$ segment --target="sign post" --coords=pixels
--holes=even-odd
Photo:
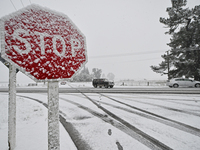
[[[58,82],[64,80],[71,78],[87,63],[86,41],[85,37],[72,21],[64,14],[33,4],[0,19],[0,24],[2,57],[12,65],[28,76],[32,79],[37,82],[48,82],[48,150],[60,150],[59,139],[59,99]],[[9,128],[9,132],[15,133]],[[14,113],[13,111],[10,113]]]
[[[58,81],[51,81],[49,82],[48,83],[48,149],[51,150],[58,150],[60,149],[59,134],[59,94]]]
[[[16,70],[15,66],[14,66],[10,64],[9,69],[9,103],[8,110],[9,108],[8,113],[8,145],[10,150],[14,150],[16,143]]]

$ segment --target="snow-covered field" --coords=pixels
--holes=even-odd
[[[125,150],[130,150],[137,149],[144,150],[153,149],[142,139],[138,138],[137,134],[118,120],[114,119],[99,107],[103,107],[141,131],[145,133],[169,147],[176,150],[200,150],[200,95],[188,95],[184,94],[180,95],[176,94],[177,95],[170,94],[166,95],[162,94],[155,95],[151,94],[109,94],[103,95],[92,93],[87,94],[87,96],[100,106],[98,107],[84,96],[80,93],[75,93],[71,94],[59,93],[61,115],[65,118],[66,122],[73,126],[77,133],[76,137],[81,140],[83,146],[88,146],[88,149],[101,150],[118,150],[120,145]],[[40,103],[36,102],[32,98],[36,99],[47,104],[47,93],[42,93],[38,94],[32,93],[19,93],[17,96],[17,117],[16,146],[15,150],[48,150],[48,138],[47,123],[48,119],[47,112],[47,108]],[[8,148],[7,142],[8,136],[8,93],[0,93],[0,150],[7,150]],[[60,150],[77,150],[75,144],[70,136],[66,131],[62,124],[60,124]],[[193,128],[198,130],[194,133]],[[153,114],[159,115],[157,116],[151,114]],[[188,125],[188,127],[183,125]]]

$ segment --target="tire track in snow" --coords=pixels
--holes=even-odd
[[[107,98],[119,103],[120,103],[129,107],[133,109],[138,110],[144,113],[149,114],[145,117],[147,118],[148,115],[148,120],[150,117],[151,119],[164,124],[175,128],[183,131],[200,137],[200,129],[194,127],[177,121],[167,118],[164,117],[153,113],[136,107],[130,105],[119,101],[115,99],[98,92],[97,94],[100,94],[102,96],[107,97]],[[190,112],[177,109],[175,109],[159,105],[158,104],[158,108],[160,106],[164,108],[169,110],[176,111],[188,114],[197,116],[199,117],[200,115],[195,113]],[[81,93],[82,95],[87,96],[84,93],[76,88],[71,86],[70,84],[69,86],[75,89]],[[142,116],[144,116],[144,114],[139,114]],[[150,104],[154,106],[153,104],[149,103]],[[141,101],[136,101],[139,102]]]
[[[192,104],[187,104],[182,102],[195,102],[197,102],[195,103],[200,102],[200,100],[195,99],[193,100],[179,99],[173,99],[169,98],[171,99],[162,98],[162,102],[163,100],[166,101],[167,101],[171,103],[174,103],[183,105],[195,107],[199,107],[200,109],[200,106]],[[141,98],[150,99],[154,100],[161,101],[161,98],[156,98],[148,97],[142,96],[144,97],[130,97],[132,98],[138,98],[136,99],[140,98],[141,100]],[[181,101],[181,102],[177,102],[177,101]],[[130,98],[129,96],[129,98],[127,100]]]
[[[92,149],[87,142],[83,139],[82,139],[80,134],[78,130],[76,130],[76,129],[73,125],[73,124],[67,121],[64,116],[66,116],[66,114],[59,110],[59,115],[60,121],[63,126],[70,136],[71,138],[78,150],[92,150]],[[29,99],[32,100],[33,100],[41,104],[47,108],[48,110],[48,104],[47,104],[43,102],[38,99],[26,96],[18,95],[16,95],[16,96]]]
[[[138,129],[129,123],[117,116],[112,113],[101,106],[100,106],[95,102],[93,100],[93,103],[96,103],[95,105],[109,115],[104,115],[93,110],[88,107],[86,107],[80,104],[70,100],[64,98],[60,98],[60,99],[75,105],[82,109],[83,109],[90,113],[94,116],[95,116],[117,128],[127,134],[133,138],[137,140],[141,143],[145,145],[151,149],[154,150],[172,150],[172,149],[156,139],[155,139],[147,134]]]
[[[146,104],[153,106],[155,106],[166,109],[172,111],[179,112],[187,114],[196,116],[200,117],[200,114],[196,113],[183,110],[173,108],[160,105],[156,104],[154,104],[146,102],[142,102],[137,100],[132,100],[139,103]]]
[[[89,97],[77,89],[77,90],[89,100],[95,105],[109,115],[106,115],[100,114],[91,109],[80,104],[63,98],[59,98],[61,99],[69,102],[73,104],[78,106],[80,108],[84,109],[93,115],[100,118],[101,119],[106,122],[109,123],[120,130],[137,140],[148,147],[153,150],[171,150],[173,149],[169,147],[158,140],[145,133],[137,128],[126,121],[122,119],[108,110],[103,107],[99,105],[93,100]],[[112,119],[113,118],[115,119]]]
[[[99,108],[105,112],[105,113],[109,115],[105,118],[109,118],[109,116],[115,119],[110,119],[113,121],[109,122],[109,123],[124,132],[148,147],[153,150],[171,150],[173,149],[169,147],[163,143],[147,134],[140,130],[134,126],[132,125],[128,122],[119,117],[105,108],[101,106],[92,99],[85,94],[81,91],[79,89],[75,88],[69,84],[68,84],[70,87],[76,89],[78,91],[90,101]],[[82,107],[86,107],[82,105],[77,103],[77,105],[81,106]],[[103,120],[107,122],[105,119],[101,118]],[[91,109],[87,108],[87,110],[91,110]],[[94,111],[92,110],[92,114]],[[76,103],[74,102],[73,102],[71,103]],[[119,122],[121,123],[118,123]]]
[[[138,110],[142,112],[143,113],[138,113],[138,112],[128,109],[127,109],[123,107],[115,106],[111,104],[106,103],[101,101],[101,103],[108,105],[109,105],[118,109],[124,110],[128,112],[133,113],[137,115],[139,115],[148,119],[150,119],[158,122],[172,127],[183,131],[200,137],[200,129],[194,127],[177,121],[167,118],[164,117],[153,113],[130,105],[119,101],[115,99],[105,95],[101,93],[97,93],[99,94],[110,99],[115,101],[116,102],[120,103],[129,107],[132,109]],[[79,96],[77,97],[81,97],[83,96]],[[94,100],[97,102],[99,101]]]
[[[128,109],[123,108],[125,107],[114,106],[114,105],[111,107],[116,107],[116,108],[128,111],[132,113],[134,113],[141,116],[146,118],[151,119],[164,124],[175,128],[189,133],[200,137],[200,129],[193,127],[177,121],[167,118],[151,112],[141,109],[131,105],[125,103],[117,100],[115,99],[100,93],[99,94],[107,98],[123,105],[127,106],[131,108],[142,112],[143,113],[139,113]],[[112,104],[105,103],[105,104],[110,105]],[[101,103],[103,103],[102,101]],[[148,115],[145,115],[146,114]]]

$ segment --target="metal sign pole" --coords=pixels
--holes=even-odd
[[[59,92],[58,81],[49,81],[48,84],[48,150],[58,150],[60,149],[59,132]]]
[[[16,68],[12,65],[10,63],[9,70],[9,103],[8,108],[9,106],[8,111],[8,142],[9,150],[14,150],[16,143]]]

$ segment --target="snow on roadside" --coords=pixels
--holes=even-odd
[[[104,122],[102,120],[91,115],[86,112],[82,111],[81,112],[72,110],[74,106],[64,103],[61,100],[60,105],[61,110],[66,107],[70,111],[75,114],[70,113],[70,118],[66,118],[66,120],[71,122],[75,125],[76,129],[83,133],[82,138],[87,142],[88,142],[92,149],[98,150],[107,149],[117,149],[116,141],[118,141],[122,144],[124,149],[129,149],[134,146],[137,149],[149,150],[149,148],[139,142],[128,136],[124,133],[111,125]],[[17,144],[15,150],[27,150],[27,148],[30,150],[40,149],[44,150],[48,148],[47,137],[48,139],[47,128],[47,109],[42,105],[37,102],[20,97],[17,96],[17,125],[16,142]],[[1,116],[0,125],[0,144],[0,150],[7,150],[7,143],[8,125],[7,121],[8,113],[7,114],[8,106],[8,96],[6,93],[4,94],[1,93],[0,100],[0,112]],[[60,150],[77,150],[64,128],[60,124]],[[33,94],[25,93],[23,94],[17,94],[20,95],[33,97],[42,101],[46,103],[47,101],[47,94]],[[108,136],[108,129],[112,129],[112,134]],[[89,117],[82,120],[81,116],[86,117],[89,115]],[[67,97],[70,99],[72,97]]]
[[[47,150],[48,148],[48,118],[47,114],[48,112],[46,108],[42,105],[38,103],[39,102],[25,100],[25,98],[17,97],[17,101],[16,124],[16,146],[15,150],[34,150],[38,149]],[[7,150],[8,148],[7,142],[8,136],[8,95],[3,93],[1,93],[0,100],[0,116],[1,114],[0,121],[0,149],[3,150]],[[76,148],[74,144],[62,125],[60,123],[60,149],[67,150],[75,150]]]
[[[79,131],[83,139],[90,145],[92,149],[99,150],[106,149],[111,150],[109,149],[117,150],[116,141],[119,141],[121,145],[123,145],[124,150],[131,150],[132,148],[137,149],[148,150],[149,148],[144,145],[115,127],[90,113],[82,108],[89,108],[99,114],[107,115],[86,99],[85,99],[83,95],[75,93],[70,94],[60,93],[60,110],[66,114],[65,119],[73,124],[75,128]],[[47,138],[47,110],[44,106],[33,100],[17,96],[17,146],[15,150],[26,150],[27,146],[31,150],[39,149],[46,150],[48,145]],[[92,93],[88,96],[99,102],[104,107],[121,116],[138,128],[139,128],[144,132],[159,140],[172,148],[177,150],[190,149],[196,150],[200,148],[199,144],[200,140],[199,137],[160,123],[146,118],[143,118],[137,115],[130,114],[122,110],[115,109],[114,107],[107,106],[103,103],[109,103],[113,105],[120,106],[120,104],[110,101],[109,101],[104,97]],[[151,111],[155,113],[162,113],[167,117],[171,117],[187,124],[191,123],[199,128],[199,121],[198,116],[194,117],[189,116],[183,117],[177,113],[163,109],[154,109],[157,107],[133,101],[138,99],[141,101],[147,103],[157,104],[170,107],[174,105],[179,109],[186,108],[192,111],[196,110],[199,105],[199,95],[180,96],[170,95],[147,95],[135,94],[131,95],[119,94],[106,94],[127,103],[131,105],[146,109],[147,111]],[[0,150],[7,150],[7,123],[8,97],[7,93],[0,93]],[[60,137],[61,150],[74,150],[76,149],[73,143],[64,128],[60,125]],[[38,94],[32,93],[20,93],[16,95],[20,95],[32,97],[41,101],[47,103],[47,93],[42,93]],[[194,101],[190,105],[183,107],[189,100]],[[108,131],[110,128],[112,132],[112,135],[108,135]],[[170,101],[164,101],[171,96]],[[176,99],[177,104],[171,99]],[[179,100],[182,100],[182,105],[180,105]],[[162,99],[162,103],[157,100]],[[165,115],[167,111],[168,116]],[[196,104],[196,106],[192,105]]]

